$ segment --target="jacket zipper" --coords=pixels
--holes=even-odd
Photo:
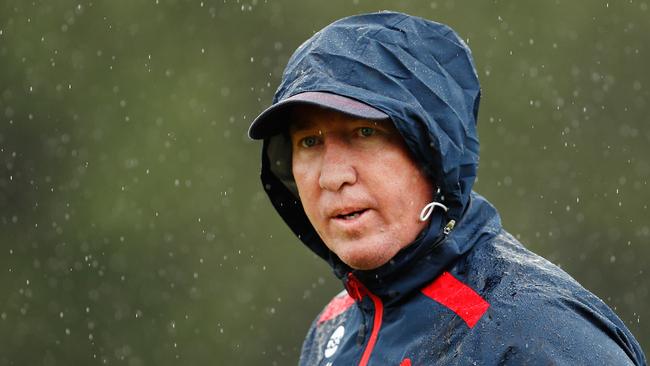
[[[368,296],[373,302],[375,310],[371,334],[358,366],[366,366],[368,363],[376,342],[382,322],[383,314],[383,304],[380,298],[372,293],[351,273],[349,273],[347,283],[348,287],[348,291],[353,298],[358,301],[362,300],[364,296]]]

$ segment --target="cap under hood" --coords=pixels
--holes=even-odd
[[[479,82],[469,49],[459,36],[448,26],[420,18],[393,12],[380,12],[349,17],[334,22],[317,33],[299,47],[289,60],[280,85],[273,100],[274,105],[300,93],[317,91],[338,94],[367,104],[389,116],[402,136],[416,160],[422,165],[440,190],[440,196],[436,198],[450,209],[446,213],[441,210],[435,211],[427,236],[440,236],[443,224],[453,219],[462,226],[462,216],[468,205],[478,166],[479,148],[476,125],[480,94]],[[273,149],[273,138],[265,138],[262,157],[262,182],[275,208],[299,238],[313,251],[332,265],[339,276],[350,270],[323,243],[309,222],[298,199],[274,172],[272,165],[283,162],[269,159],[269,148]]]

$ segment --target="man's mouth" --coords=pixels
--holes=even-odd
[[[352,220],[357,218],[367,211],[367,209],[361,209],[363,210],[359,210],[343,214],[336,215],[335,218],[339,219],[348,220]]]

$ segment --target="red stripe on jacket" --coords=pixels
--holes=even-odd
[[[487,310],[491,305],[472,289],[461,282],[448,272],[444,272],[430,284],[421,290],[423,294],[448,308],[464,320],[470,329],[473,327]]]
[[[351,306],[355,303],[355,300],[346,293],[345,294],[338,296],[331,300],[324,310],[319,318],[317,323],[320,324],[324,322],[334,318],[339,315],[343,313]]]

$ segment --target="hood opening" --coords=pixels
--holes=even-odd
[[[463,214],[469,206],[472,190],[478,167],[479,146],[476,125],[480,93],[478,78],[469,49],[458,35],[446,25],[395,12],[380,12],[349,17],[336,21],[314,35],[296,50],[289,60],[273,100],[273,105],[279,104],[295,95],[307,92],[327,92],[347,97],[363,103],[388,115],[397,128],[410,151],[441,193],[436,199],[449,208],[446,214],[437,209],[429,220],[437,223],[429,228],[426,238],[441,236],[446,221],[455,220],[457,227],[462,224]],[[300,202],[291,170],[291,145],[287,133],[279,133],[264,139],[262,158],[262,181],[269,198],[280,215],[305,245],[330,264],[338,275],[351,270],[326,247],[309,222]]]

